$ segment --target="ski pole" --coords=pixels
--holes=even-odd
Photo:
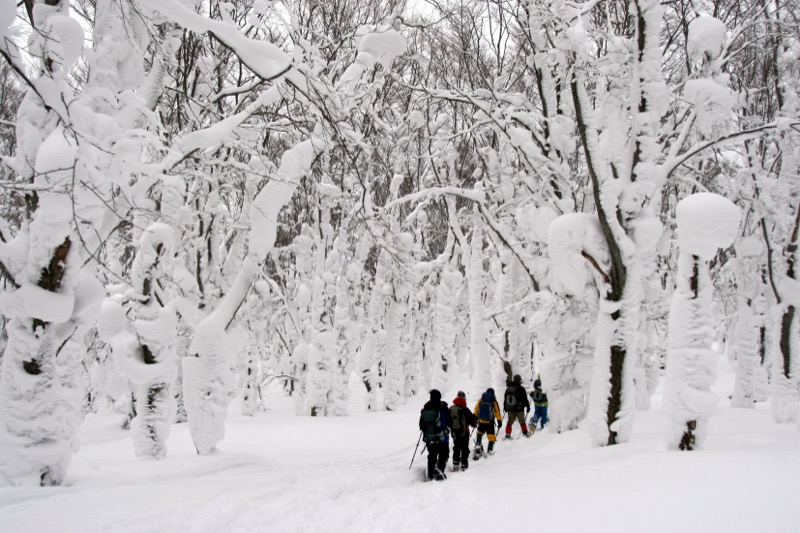
[[[420,443],[423,435],[423,433],[421,430],[420,435],[417,444],[415,448],[414,454],[412,457],[411,464],[410,462],[409,470],[410,470],[414,460]]]

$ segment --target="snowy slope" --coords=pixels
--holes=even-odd
[[[232,410],[227,434],[218,455],[196,457],[185,425],[174,426],[168,442],[168,457],[161,461],[135,459],[128,433],[114,428],[116,421],[105,416],[87,420],[81,431],[82,446],[63,488],[0,488],[0,532],[91,532],[346,531],[488,531],[523,528],[545,532],[797,532],[795,505],[800,489],[800,435],[796,427],[774,424],[766,404],[754,410],[733,409],[724,398],[713,420],[705,451],[668,453],[664,448],[659,394],[651,412],[638,413],[632,442],[607,448],[591,448],[584,429],[561,435],[539,432],[531,438],[499,443],[495,456],[471,465],[469,472],[451,473],[445,483],[420,483],[425,456],[417,457],[410,472],[408,468],[417,438],[416,421],[423,399],[403,407],[399,413],[362,413],[344,418],[315,419],[290,415],[289,400],[274,394],[270,411],[249,419]],[[726,368],[716,389],[727,396],[732,387],[730,369]],[[477,397],[475,391],[467,391],[470,404]]]

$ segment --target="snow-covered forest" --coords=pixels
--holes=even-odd
[[[718,404],[751,410],[768,401],[774,422],[800,427],[800,11],[797,0],[413,0],[233,0],[225,3],[175,0],[0,0],[0,458],[0,486],[60,486],[68,475],[82,421],[112,412],[129,433],[135,456],[167,459],[169,431],[184,423],[197,455],[213,454],[224,441],[228,415],[257,417],[268,409],[265,391],[278,389],[296,417],[348,417],[356,388],[367,412],[401,412],[426,401],[428,389],[499,388],[518,373],[528,391],[539,376],[548,391],[553,435],[582,429],[593,447],[631,442],[638,413],[650,410],[654,392],[662,384],[665,448],[688,451],[702,448]],[[731,391],[712,392],[720,358],[736,369]]]

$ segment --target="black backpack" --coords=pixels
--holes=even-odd
[[[505,393],[505,406],[507,411],[515,411],[522,410],[523,406],[519,400],[517,393],[517,387],[512,385],[513,386],[508,387]]]
[[[546,396],[544,394],[541,390],[537,389],[531,395],[535,403],[540,403],[544,401],[545,401]]]
[[[444,437],[446,433],[446,426],[442,419],[441,407],[434,409],[426,408],[421,411],[423,438],[426,443],[433,442],[433,443],[441,441]]]

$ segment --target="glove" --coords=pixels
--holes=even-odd
[[[502,422],[503,421],[499,420],[497,422],[497,427],[499,430],[502,426]]]

